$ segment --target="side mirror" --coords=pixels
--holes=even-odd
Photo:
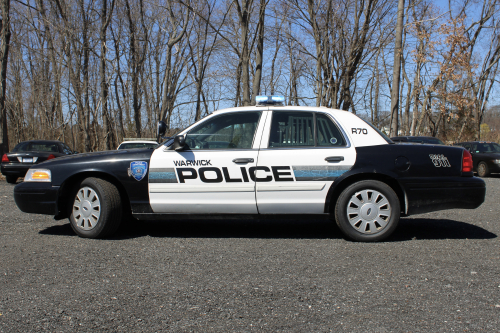
[[[185,141],[185,137],[182,135],[178,135],[174,137],[173,148],[176,151],[180,151],[184,149],[186,144]]]
[[[163,137],[168,129],[168,127],[164,121],[159,121],[157,127],[158,136]]]

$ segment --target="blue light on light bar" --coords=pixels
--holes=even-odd
[[[268,96],[256,96],[256,100],[257,104],[264,103],[266,103],[268,100]]]
[[[283,105],[283,104],[285,100],[283,96],[256,96],[255,101],[256,99],[256,104],[257,106],[270,105]]]

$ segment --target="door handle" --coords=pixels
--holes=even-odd
[[[326,156],[325,161],[330,162],[339,162],[344,160],[344,157],[342,156],[330,156],[332,157],[327,157]]]
[[[238,159],[233,159],[232,162],[237,163],[253,163],[254,161],[254,159],[252,158],[236,158]]]

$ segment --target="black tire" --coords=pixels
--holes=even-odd
[[[488,165],[484,162],[480,162],[478,165],[477,172],[479,177],[485,177],[489,176],[490,173]]]
[[[18,177],[16,176],[10,175],[6,175],[6,179],[7,183],[14,184],[17,182]]]
[[[335,221],[346,238],[356,241],[369,242],[380,241],[390,236],[396,228],[400,217],[400,202],[398,197],[391,187],[382,182],[373,180],[363,180],[355,183],[347,187],[341,194],[336,202],[335,211]]]
[[[112,184],[104,180],[97,178],[85,178],[77,188],[71,201],[71,211],[69,219],[71,226],[75,233],[81,237],[88,238],[103,238],[111,235],[117,231],[122,219],[122,205],[120,195],[118,189]]]

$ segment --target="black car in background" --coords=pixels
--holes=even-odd
[[[435,137],[421,136],[400,136],[396,137],[392,137],[391,140],[396,143],[417,143],[424,144],[445,145],[442,141]]]
[[[18,177],[24,177],[30,167],[41,162],[66,155],[70,155],[76,153],[68,146],[62,142],[53,140],[31,140],[18,143],[10,153],[7,153],[2,156],[1,167],[1,173],[6,176],[6,181],[9,183],[16,183]]]
[[[478,173],[478,176],[483,177],[487,177],[491,173],[500,173],[500,146],[498,143],[482,141],[473,141],[469,142],[463,142],[455,144],[456,146],[460,146],[466,149],[471,153],[473,161],[473,171]]]

